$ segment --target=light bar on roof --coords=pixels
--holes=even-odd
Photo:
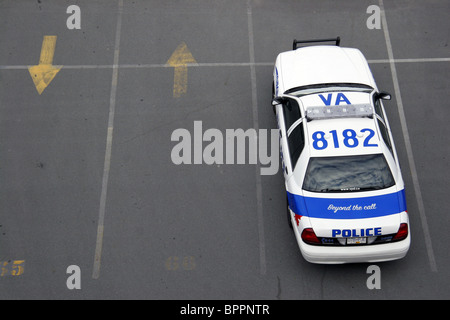
[[[369,104],[354,104],[350,105],[346,104],[347,105],[322,106],[308,107],[306,110],[306,116],[308,120],[328,119],[339,118],[373,117],[373,107]]]

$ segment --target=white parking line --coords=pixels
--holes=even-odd
[[[173,68],[173,66],[166,64],[120,64],[116,65],[64,65],[62,69],[111,69],[116,67],[120,69],[123,68],[136,69],[145,68]],[[243,62],[233,63],[221,62],[219,63],[197,63],[187,64],[187,67],[249,67],[253,66],[258,67],[273,67],[274,62]],[[450,58],[444,58],[416,58],[394,59],[368,59],[368,64],[391,63],[416,63],[439,62],[450,62]],[[30,67],[27,65],[0,65],[0,70],[26,70]]]
[[[97,235],[95,254],[93,272],[92,276],[94,279],[98,279],[100,272],[100,267],[102,250],[105,212],[107,192],[110,168],[112,145],[114,122],[118,76],[118,68],[119,56],[120,40],[123,5],[123,0],[119,0],[115,42],[114,61],[110,97],[110,101],[108,121],[107,136],[102,183],[99,211]]]
[[[368,60],[368,62],[373,64],[376,63],[416,63],[435,62],[449,62],[450,58],[419,58],[401,59],[397,59],[392,58],[388,59]]]
[[[430,267],[432,272],[437,272],[437,268],[429,230],[422,196],[417,172],[412,149],[410,138],[408,131],[406,119],[402,101],[398,78],[396,68],[394,61],[392,45],[390,39],[386,17],[384,7],[383,0],[379,0],[379,4],[380,8],[384,34],[388,53],[390,68],[391,70],[394,88],[398,109],[405,145],[415,193],[417,203],[425,241]]]
[[[253,128],[259,133],[258,105],[257,100],[256,69],[255,68],[254,39],[253,31],[252,10],[250,0],[247,0],[247,6],[248,28],[250,69],[252,93],[252,104]],[[262,202],[262,187],[260,170],[260,166],[258,163],[255,167],[256,191],[257,216],[258,222],[259,247],[260,265],[260,274],[265,276],[266,272],[265,238],[264,233],[263,207]]]

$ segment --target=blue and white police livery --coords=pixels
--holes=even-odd
[[[358,49],[339,47],[340,38],[308,41],[294,41],[293,50],[279,54],[275,62],[273,88],[273,105],[280,133],[280,152],[287,193],[288,217],[303,256],[308,262],[323,263],[377,262],[399,259],[406,255],[410,245],[410,233],[403,181],[394,143],[382,101],[390,98],[389,94],[378,90],[366,60]],[[337,45],[316,45],[297,48],[298,43],[326,41],[335,40]]]

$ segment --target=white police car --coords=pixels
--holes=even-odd
[[[410,245],[410,234],[403,182],[398,159],[385,111],[381,100],[390,98],[389,94],[378,90],[366,60],[358,49],[339,47],[340,37],[333,39],[294,41],[293,50],[279,54],[275,63],[272,101],[280,134],[280,151],[288,202],[288,219],[293,229],[303,257],[309,262],[322,263],[378,262],[399,259],[406,255]],[[316,45],[297,48],[299,43],[319,42],[336,41],[335,45]]]

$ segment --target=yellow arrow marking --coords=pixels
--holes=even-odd
[[[174,75],[173,98],[179,98],[183,94],[187,92],[187,64],[192,63],[197,63],[189,50],[183,41],[176,49],[171,56],[167,62],[167,64],[174,67]]]
[[[39,64],[37,65],[28,67],[28,69],[36,88],[39,94],[40,95],[53,79],[63,66],[52,66],[53,59],[56,43],[57,36],[44,36],[40,57]]]

